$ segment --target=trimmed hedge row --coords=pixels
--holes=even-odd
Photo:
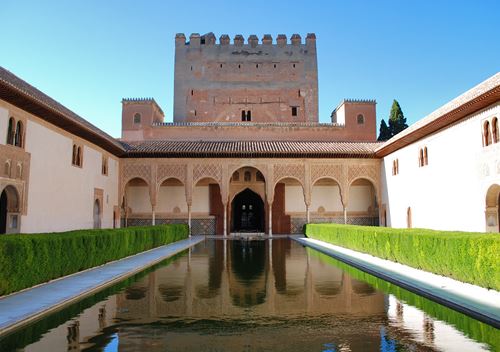
[[[97,266],[163,245],[183,239],[188,237],[188,228],[186,224],[143,227],[132,227],[117,229],[81,230],[58,233],[1,235],[0,240],[0,296],[7,294],[64,276]]]
[[[437,274],[450,277],[460,281],[500,291],[500,234],[441,231],[422,229],[400,229],[381,227],[342,225],[336,224],[306,224],[305,234],[309,237],[383,258]]]

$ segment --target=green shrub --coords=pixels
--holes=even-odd
[[[60,233],[0,235],[0,295],[4,295],[57,278],[100,265],[188,237],[188,230],[187,225],[163,225],[148,227],[131,227],[119,229],[80,230]]]
[[[309,237],[407,265],[416,268],[453,278],[457,280],[500,291],[500,234],[440,231],[421,229],[400,229],[381,227],[343,225],[333,224],[307,224],[305,233]]]

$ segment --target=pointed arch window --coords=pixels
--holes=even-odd
[[[483,126],[483,144],[485,147],[490,145],[492,141],[491,140],[490,125],[489,121],[485,121],[484,125]]]
[[[496,117],[495,116],[492,120],[492,142],[494,143],[498,143],[500,140],[499,131],[499,127],[498,118]]]
[[[16,125],[16,128],[14,140],[14,145],[21,148],[23,147],[23,137],[24,129],[22,121],[18,121]]]
[[[15,121],[13,117],[10,117],[8,124],[7,137],[6,144],[14,145],[15,133]]]

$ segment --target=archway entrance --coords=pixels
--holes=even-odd
[[[264,225],[265,219],[264,204],[261,198],[258,194],[247,188],[234,197],[231,205],[232,211],[232,232],[264,232]]]
[[[0,201],[0,234],[5,234],[7,229],[7,196],[6,191],[1,192]]]
[[[0,195],[0,234],[11,233],[15,233],[19,232],[20,226],[20,213],[19,198],[17,190],[13,186],[9,185],[4,188]]]
[[[100,205],[99,200],[95,200],[93,210],[93,215],[94,229],[100,229],[101,227],[101,216]]]

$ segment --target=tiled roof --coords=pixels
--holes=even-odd
[[[233,157],[264,157],[293,158],[300,157],[323,158],[342,157],[373,158],[375,149],[382,143],[333,142],[297,141],[172,141],[157,140],[153,141],[129,142],[122,142],[122,144],[127,151],[127,157]]]
[[[387,141],[377,149],[377,156],[384,156],[394,151],[412,143],[453,123],[493,103],[500,101],[500,72],[499,72],[436,110],[393,137]]]
[[[0,98],[29,112],[53,124],[90,141],[117,155],[121,155],[124,151],[120,143],[115,139],[86,120],[53,99],[4,68],[0,66]]]

